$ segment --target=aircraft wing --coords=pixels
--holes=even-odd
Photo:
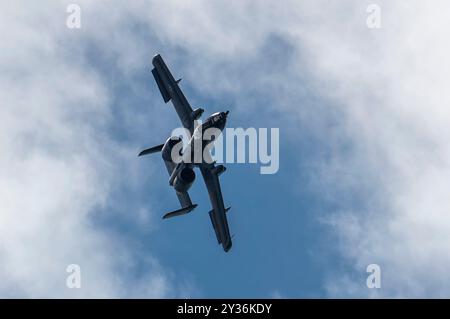
[[[158,54],[153,57],[152,63],[154,67],[152,73],[163,98],[165,103],[172,101],[173,104],[183,126],[190,131],[192,136],[194,128],[194,121],[200,117],[203,112],[202,108],[194,111],[185,97],[178,84],[180,80],[175,80],[161,56]]]
[[[200,169],[205,182],[213,209],[209,213],[214,230],[219,244],[222,244],[223,248],[226,252],[232,247],[232,243],[227,220],[226,213],[230,208],[225,209],[218,176],[222,170],[220,170],[212,164],[205,164],[200,164]]]
[[[191,211],[197,207],[197,204],[192,204],[189,194],[186,192],[176,192],[176,193],[181,205],[181,208],[177,210],[167,213],[163,216],[163,219],[165,219],[190,213]]]

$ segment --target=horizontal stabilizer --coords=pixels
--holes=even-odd
[[[160,76],[156,68],[153,68],[152,71],[153,77],[154,75],[155,80],[163,98],[164,102],[167,103],[171,98],[169,93]]]
[[[168,213],[163,216],[163,219],[165,219],[169,218],[186,214],[190,212],[197,207],[197,204],[192,204],[192,205],[184,207],[175,211],[171,212]]]
[[[146,149],[142,151],[137,155],[140,156],[141,156],[153,153],[160,152],[162,149],[164,145],[165,144],[161,144],[156,146],[155,146],[151,148]]]

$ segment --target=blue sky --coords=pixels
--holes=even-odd
[[[66,25],[68,1],[49,1],[44,4],[24,0],[0,7],[0,30],[4,44],[0,57],[0,119],[0,164],[7,169],[0,171],[0,296],[9,297],[428,297],[448,297],[449,233],[448,194],[450,175],[448,91],[448,2],[442,1],[432,7],[420,1],[375,1],[381,11],[381,29],[367,27],[368,7],[373,1],[285,1],[282,6],[272,1],[167,1],[163,7],[159,1],[80,1],[82,29],[69,29]],[[207,213],[211,207],[200,177],[190,192],[198,208],[190,215],[163,221],[161,215],[178,207],[176,196],[169,186],[166,169],[158,154],[138,159],[140,149],[164,142],[179,122],[171,104],[164,104],[150,71],[152,55],[161,53],[175,76],[184,78],[180,85],[193,107],[204,107],[206,116],[217,111],[230,110],[228,127],[280,128],[280,168],[276,175],[260,175],[260,164],[226,164],[228,170],[221,177],[225,204],[231,206],[229,221],[234,240],[232,251],[226,255],[217,244]],[[373,263],[381,266],[382,289],[366,288],[366,266]],[[81,266],[82,289],[66,288],[67,266],[74,263]]]
[[[275,175],[260,175],[260,164],[225,164],[229,170],[221,176],[225,204],[231,206],[229,221],[235,244],[228,255],[217,244],[207,213],[211,206],[200,174],[190,193],[198,208],[190,215],[170,220],[158,219],[166,212],[176,209],[179,204],[173,191],[168,184],[168,176],[159,154],[137,159],[136,154],[142,148],[165,141],[172,129],[180,125],[172,105],[163,102],[149,69],[150,54],[145,66],[129,81],[114,82],[115,116],[110,132],[117,142],[136,146],[136,151],[126,156],[128,161],[138,161],[138,173],[145,182],[139,189],[119,189],[120,200],[125,204],[119,209],[127,209],[127,201],[136,201],[153,207],[155,230],[151,232],[136,230],[135,221],[124,219],[117,221],[114,217],[102,219],[102,227],[111,228],[138,243],[143,251],[147,250],[157,257],[162,266],[174,272],[176,280],[188,280],[196,286],[192,296],[201,297],[326,297],[323,281],[328,272],[342,262],[328,243],[332,238],[327,227],[316,218],[322,211],[335,208],[309,187],[311,176],[307,171],[317,156],[317,147],[326,152],[328,145],[309,132],[296,128],[300,121],[276,109],[284,109],[270,91],[259,88],[257,79],[260,75],[280,77],[289,72],[290,57],[294,49],[280,37],[269,36],[259,54],[245,60],[230,61],[228,65],[232,71],[255,70],[236,75],[244,86],[251,88],[250,92],[244,90],[243,97],[223,94],[216,95],[214,90],[200,91],[194,85],[196,79],[184,76],[179,68],[172,66],[193,63],[202,63],[201,57],[187,56],[173,48],[165,46],[144,32],[141,38],[150,38],[149,51],[162,54],[175,77],[182,77],[181,87],[191,104],[205,109],[205,116],[224,109],[231,111],[228,123],[229,127],[280,128],[280,169]],[[298,98],[296,107],[301,108],[307,103],[309,108],[328,102],[302,88],[299,92],[285,92]],[[92,66],[104,71],[103,62],[110,66],[104,75],[116,79],[111,61],[96,61],[99,54],[93,54]],[[227,79],[211,74],[216,86]],[[154,129],[160,122],[167,123],[167,127]],[[344,198],[339,206],[351,205]],[[124,123],[124,113],[133,115]],[[133,94],[136,86],[142,95]],[[297,84],[302,87],[305,80],[300,79]],[[139,119],[135,124],[133,118]]]

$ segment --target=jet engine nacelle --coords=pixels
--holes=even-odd
[[[182,143],[182,139],[179,137],[170,137],[165,143],[161,151],[162,155],[162,159],[163,158],[165,162],[176,162],[180,160],[181,159]],[[172,149],[176,146],[178,147],[180,151],[173,154],[173,155],[178,158],[172,158]],[[176,144],[181,143],[180,146]],[[177,157],[180,156],[179,158]]]
[[[178,174],[175,178],[173,186],[176,191],[181,192],[187,192],[195,180],[196,175],[193,169],[186,166],[180,170]]]

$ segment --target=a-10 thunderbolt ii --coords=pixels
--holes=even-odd
[[[192,203],[188,192],[196,177],[194,170],[195,166],[199,168],[203,177],[212,205],[212,209],[209,214],[218,242],[223,248],[225,252],[229,251],[232,245],[226,214],[229,208],[225,208],[218,176],[226,170],[223,165],[216,165],[211,159],[209,151],[217,134],[213,134],[210,139],[204,140],[203,136],[208,129],[215,130],[220,134],[226,123],[228,111],[214,113],[198,126],[196,121],[202,116],[204,110],[200,108],[193,110],[181,90],[178,84],[181,80],[175,80],[161,56],[159,54],[154,56],[152,62],[153,66],[152,73],[165,103],[171,101],[180,119],[183,126],[190,134],[189,142],[184,147],[180,137],[169,137],[165,143],[142,151],[139,156],[153,153],[161,152],[163,160],[170,176],[169,185],[173,187],[181,205],[180,209],[165,214],[162,218],[169,218],[189,213],[198,206]],[[210,147],[205,151],[205,147]]]

